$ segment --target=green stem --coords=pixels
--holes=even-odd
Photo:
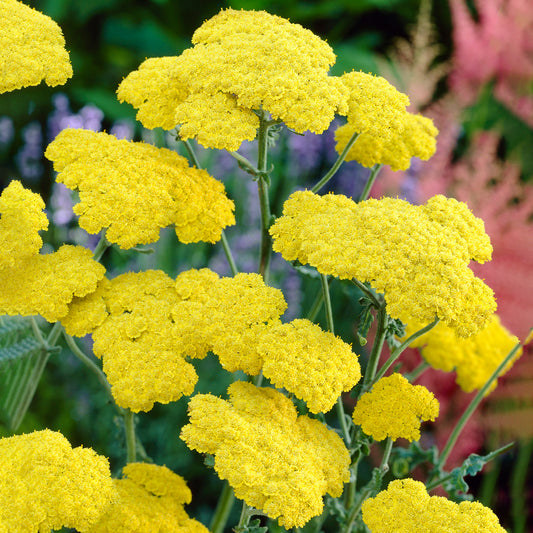
[[[63,335],[66,342],[73,354],[89,368],[97,377],[113,404],[116,403],[112,394],[111,387],[105,375],[95,362],[88,357],[79,347],[73,338],[63,330]]]
[[[450,453],[458,438],[469,419],[483,399],[492,384],[510,361],[512,360],[518,350],[522,346],[518,342],[493,373],[484,385],[475,396],[457,423],[441,453],[438,466],[439,470],[443,468]]]
[[[259,175],[260,171],[252,165],[252,163],[246,158],[237,152],[228,152],[231,156],[235,158],[246,171],[247,172],[253,176],[256,177]]]
[[[321,274],[322,291],[326,314],[326,319],[329,331],[334,335],[334,323],[329,287],[328,279],[327,275]],[[345,441],[348,447],[351,445],[351,438],[346,419],[342,397],[342,394],[337,400],[336,405],[337,415],[341,426]]]
[[[334,324],[333,317],[332,308],[329,290],[328,276],[320,273],[322,287],[322,291],[326,314],[326,319],[329,331],[334,335]]]
[[[307,315],[307,319],[311,321],[312,323],[316,318],[316,317],[322,306],[324,301],[324,294],[322,290],[320,290],[317,294],[313,303],[310,310]]]
[[[383,305],[380,301],[376,296],[372,290],[368,288],[365,284],[354,278],[353,277],[352,281],[372,302],[376,308],[377,309],[378,309]]]
[[[410,383],[414,383],[423,373],[431,367],[431,365],[425,361],[421,363],[410,372],[409,373],[404,375],[404,376]]]
[[[105,231],[106,230],[104,230],[101,235],[99,242],[97,244],[93,253],[93,259],[96,261],[100,261],[101,258],[106,250],[110,245],[106,238]]]
[[[266,118],[266,112],[262,111],[260,118],[260,124],[258,132],[258,162],[257,166],[258,174],[258,190],[261,213],[261,247],[259,265],[259,272],[263,277],[265,284],[269,284],[269,274],[271,255],[271,237],[269,231],[271,223],[271,215],[267,176],[268,135],[268,122]]]
[[[233,490],[227,481],[225,481],[223,490],[220,495],[219,500],[210,524],[209,529],[210,533],[222,533],[225,527],[234,503],[235,498]]]
[[[60,322],[56,322],[50,331],[46,339],[46,343],[47,347],[54,347],[57,342],[63,330],[62,326]]]
[[[311,192],[316,193],[332,178],[339,168],[344,161],[349,151],[357,139],[359,134],[358,133],[354,133],[337,159],[329,171],[324,176],[311,190]]]
[[[198,159],[193,147],[188,139],[186,140],[182,140],[182,139],[178,137],[178,140],[181,140],[185,148],[190,159],[193,163],[194,165],[197,169],[201,169],[201,167]]]
[[[358,200],[360,202],[367,200],[371,189],[383,165],[381,164],[377,164],[373,166],[373,167],[363,190]]]
[[[439,321],[439,318],[436,318],[433,322],[422,328],[413,334],[405,340],[402,344],[392,351],[391,355],[377,373],[371,384],[370,383],[369,388],[382,377],[385,375],[386,371],[390,368],[403,352],[412,342],[429,331],[437,325]]]
[[[132,463],[136,461],[136,443],[135,426],[134,413],[128,409],[124,409],[123,420],[124,420],[126,439],[126,459],[127,463]]]
[[[528,513],[526,511],[526,498],[527,490],[526,483],[529,470],[529,465],[533,451],[533,439],[522,442],[519,448],[518,455],[514,464],[511,480],[511,513],[513,521],[513,533],[524,533],[526,530],[526,521]]]
[[[358,502],[351,511],[347,521],[346,522],[346,526],[343,533],[350,533],[353,527],[355,521],[365,500],[371,496],[376,489],[370,482],[360,495]],[[393,443],[393,439],[388,438],[386,442],[384,453],[379,469],[383,475],[389,470],[388,460],[389,461]]]
[[[238,275],[238,270],[226,237],[224,230],[222,230],[221,235],[221,242],[233,276]]]
[[[382,350],[385,340],[387,320],[387,313],[384,305],[382,305],[378,308],[377,315],[377,330],[370,356],[366,367],[363,381],[362,392],[369,389],[374,380]]]

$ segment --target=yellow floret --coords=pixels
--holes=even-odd
[[[46,430],[0,439],[0,530],[12,533],[35,533],[43,531],[59,530],[63,527],[74,528],[81,533],[86,533],[117,497],[112,481],[107,458],[97,455],[92,449],[79,447],[72,449],[69,443],[60,433]]]
[[[249,505],[258,508],[287,528],[300,527],[322,512],[324,495],[328,493],[334,497],[340,496],[344,483],[349,480],[349,454],[340,437],[318,421],[298,415],[292,402],[276,390],[269,388],[258,388],[251,384],[243,382],[235,382],[229,388],[230,402],[208,395],[195,395],[189,403],[190,424],[183,427],[181,437],[191,449],[215,455],[215,469],[221,479],[227,479],[237,495]]]
[[[182,124],[180,132],[184,139],[195,136],[206,147],[236,150],[245,139],[254,139],[258,121],[252,110],[265,110],[297,132],[312,131],[318,134],[326,130],[337,112],[346,114],[348,89],[339,79],[328,75],[328,70],[336,58],[330,46],[311,32],[280,17],[261,11],[239,11],[228,8],[205,22],[192,36],[193,47],[185,50],[180,57],[148,60],[136,71],[129,74],[119,87],[118,96],[140,110],[138,116],[146,127],[160,126],[169,130],[177,124]],[[166,114],[172,106],[174,110],[169,119]]]
[[[19,261],[38,253],[43,243],[38,231],[48,229],[48,221],[44,211],[45,204],[40,196],[23,187],[20,181],[12,181],[4,190],[0,197],[0,269],[13,266]]]
[[[50,322],[55,322],[66,316],[69,310],[68,306],[75,297],[83,297],[95,291],[98,283],[104,277],[105,269],[100,263],[93,260],[91,251],[80,246],[62,245],[57,252],[44,255],[34,255],[20,261],[14,266],[0,270],[0,314],[29,316],[39,314]]]
[[[189,167],[187,160],[172,151],[142,143],[119,140],[111,135],[84,130],[67,129],[62,131],[48,147],[45,154],[47,158],[54,162],[54,167],[59,173],[57,179],[71,189],[79,190],[80,202],[74,208],[74,212],[80,216],[80,227],[93,234],[107,227],[106,238],[124,249],[157,241],[161,228],[174,225],[179,239],[185,243],[202,241],[214,243],[220,239],[223,228],[235,223],[233,202],[226,197],[223,184],[212,177],[206,171]]]
[[[61,29],[52,19],[16,0],[0,0],[0,49],[2,53],[0,60],[0,94],[9,91],[25,87],[37,85],[44,80],[48,86],[62,85],[73,75],[68,52],[65,49],[65,42]]]
[[[350,346],[331,333],[323,331],[320,327],[307,320],[296,320],[287,324],[273,325],[265,330],[259,337],[258,351],[263,361],[262,366],[263,374],[278,388],[284,388],[306,402],[310,411],[314,413],[329,411],[343,391],[349,391],[355,386],[361,377],[360,366],[357,359]]]
[[[376,497],[367,499],[363,504],[362,509],[363,520],[372,533],[398,533],[423,531],[425,533],[505,533],[505,529],[500,526],[497,516],[488,508],[478,502],[466,501],[457,504],[439,496],[429,496],[423,483],[409,478],[391,481],[387,489],[379,493]]]
[[[361,426],[363,432],[379,441],[388,437],[394,440],[404,438],[411,441],[420,439],[420,421],[434,421],[439,414],[439,404],[434,395],[424,387],[419,385],[413,386],[400,374],[395,373],[376,382],[371,391],[362,395],[355,406],[352,417],[355,424]]]
[[[462,336],[471,335],[483,327],[496,308],[493,292],[467,267],[471,259],[481,262],[490,260],[492,248],[489,237],[485,234],[483,222],[472,214],[465,204],[438,195],[421,206],[414,206],[402,200],[389,198],[367,200],[358,204],[342,195],[319,196],[307,191],[297,191],[284,203],[283,215],[269,228],[274,241],[273,248],[287,260],[311,265],[323,274],[370,283],[375,290],[385,294],[387,312],[391,317],[405,321],[414,320],[427,324],[433,321],[436,316]]]
[[[127,273],[112,279],[102,291],[108,315],[103,322],[95,328],[93,335],[95,356],[103,358],[103,369],[111,385],[114,398],[118,405],[136,412],[150,410],[155,402],[166,403],[177,400],[183,395],[191,395],[198,378],[193,366],[185,360],[186,355],[196,356],[185,352],[186,345],[182,343],[171,314],[172,309],[180,300],[171,278],[161,271],[147,271],[139,273]]]
[[[185,344],[189,346],[192,353],[205,353],[209,350],[217,355],[223,368],[231,372],[242,370],[251,375],[260,373],[262,360],[257,350],[258,339],[264,329],[269,325],[276,322],[285,310],[287,305],[281,292],[277,289],[265,285],[263,278],[257,274],[238,274],[233,278],[216,279],[211,276],[206,276],[203,271],[198,271],[198,279],[205,280],[205,290],[196,289],[186,300],[176,305],[173,310],[173,316]],[[191,283],[191,275],[179,276],[176,284],[179,291],[187,291],[186,287]]]
[[[467,338],[458,337],[452,329],[440,323],[429,332],[416,339],[410,346],[419,348],[424,359],[434,368],[449,372],[455,369],[457,376],[457,384],[466,392],[481,389],[503,360],[518,342],[518,338],[510,333],[501,323],[497,315],[493,315],[487,325],[477,333]],[[507,372],[522,353],[521,348],[503,370],[500,376]],[[421,328],[415,323],[409,323],[406,329],[406,336],[410,335]],[[495,380],[487,392],[491,392],[498,384]]]
[[[428,160],[436,151],[436,142],[435,138],[438,132],[431,120],[419,115],[413,115],[406,112],[403,118],[403,129],[393,130],[387,138],[376,136],[366,132],[360,133],[357,139],[346,155],[345,161],[355,160],[365,167],[371,167],[376,164],[390,165],[392,170],[406,170],[410,165],[411,157],[417,157],[423,160]],[[353,123],[349,122],[335,130],[336,150],[338,154],[342,152],[352,135],[358,131]]]
[[[123,479],[113,480],[119,497],[115,505],[111,507],[89,531],[89,533],[143,533],[154,531],[169,533],[208,533],[208,529],[196,520],[189,518],[183,506],[191,501],[191,493],[186,484],[184,479],[165,467],[152,464],[130,463],[123,468]]]

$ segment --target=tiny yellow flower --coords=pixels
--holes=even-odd
[[[481,389],[503,360],[518,342],[518,338],[510,333],[501,323],[498,315],[493,315],[486,326],[477,333],[467,338],[458,337],[454,330],[440,323],[427,333],[416,339],[410,346],[418,348],[426,361],[434,368],[449,372],[455,370],[457,375],[457,384],[466,392]],[[423,327],[415,323],[409,323],[406,329],[406,335],[408,336]],[[501,375],[508,371],[523,352],[520,348],[513,359],[503,370]],[[491,392],[498,384],[495,380],[487,393]]]
[[[189,402],[190,423],[182,429],[181,437],[190,449],[215,455],[215,470],[221,479],[226,479],[233,488],[237,497],[243,499],[248,505],[258,508],[287,528],[302,526],[323,511],[323,496],[327,493],[334,497],[340,497],[343,489],[343,484],[349,480],[349,454],[340,437],[334,432],[318,421],[305,416],[298,416],[296,409],[290,400],[273,388],[258,388],[249,383],[238,381],[229,386],[228,391],[230,398],[229,402],[208,394],[196,395]]]
[[[199,522],[189,517],[184,509],[184,505],[191,502],[191,492],[187,486],[185,480],[164,466],[142,463],[129,463],[123,469],[123,478],[113,481],[119,496],[116,502],[89,531],[89,533],[145,533],[149,531],[163,531],[167,533],[208,533],[208,529]]]
[[[413,319],[428,325],[436,316],[462,336],[472,335],[485,325],[496,308],[493,292],[467,267],[472,259],[481,263],[491,259],[492,248],[482,220],[475,217],[464,203],[439,195],[428,200],[424,205],[414,206],[403,200],[390,198],[372,199],[358,203],[342,195],[331,194],[320,196],[307,191],[297,191],[285,202],[282,216],[270,228],[274,251],[280,252],[285,259],[311,265],[323,274],[367,282],[377,291],[384,294],[388,315],[406,322]]]
[[[0,0],[0,49],[2,53],[0,60],[0,94],[24,87],[39,85],[44,80],[48,86],[63,85],[72,75],[72,69],[68,53],[65,49],[65,41],[60,27],[49,17],[35,10],[16,0]]]
[[[176,233],[181,242],[187,243],[203,241],[214,243],[220,239],[223,228],[235,223],[233,202],[227,198],[223,184],[203,170],[191,168],[185,158],[170,150],[142,143],[119,140],[111,135],[84,130],[67,129],[62,131],[48,147],[45,154],[58,172],[57,181],[80,193],[80,202],[74,206],[74,212],[80,216],[79,226],[94,235],[107,227],[106,238],[124,249],[157,241],[161,228],[174,224]]]
[[[350,346],[331,333],[323,331],[319,326],[301,318],[286,324],[275,324],[263,330],[258,339],[258,352],[263,361],[262,366],[263,374],[278,388],[284,388],[306,402],[310,411],[314,413],[329,411],[333,406],[343,391],[349,391],[355,386],[361,377],[360,367],[357,357],[352,351]]]
[[[62,527],[75,528],[81,533],[90,531],[91,527],[116,499],[117,495],[111,477],[108,460],[104,457],[98,455],[90,448],[77,447],[73,449],[61,433],[48,430],[21,435],[0,439],[0,530],[12,533],[34,533],[61,529]]]
[[[395,373],[376,382],[371,391],[362,395],[355,406],[352,417],[355,424],[360,426],[365,434],[372,436],[375,440],[380,441],[388,437],[394,440],[404,438],[411,441],[420,439],[420,421],[434,421],[439,414],[439,403],[432,393],[422,386],[418,385],[412,385],[401,374]]]
[[[363,503],[362,510],[363,520],[372,533],[395,533],[414,532],[435,533],[505,533],[505,529],[500,526],[498,518],[490,509],[475,501],[463,501],[459,505],[441,496],[429,496],[423,483],[408,478],[391,481],[386,490],[382,491],[374,498],[369,498]]]
[[[43,241],[39,235],[39,231],[48,229],[48,221],[44,211],[45,204],[40,196],[23,187],[20,181],[12,181],[4,190],[0,197],[0,269],[7,267],[13,267],[17,261],[36,255],[42,247]]]
[[[348,89],[341,79],[327,75],[336,55],[327,43],[302,26],[266,12],[226,9],[205,22],[195,31],[192,40],[194,46],[186,50],[177,58],[150,58],[122,81],[117,92],[120,101],[127,101],[139,110],[137,117],[147,128],[159,126],[169,130],[180,124],[180,134],[184,140],[193,136],[206,147],[237,150],[243,141],[254,138],[259,122],[253,111],[264,110],[297,132],[312,131],[318,134],[326,130],[337,112],[346,114]]]

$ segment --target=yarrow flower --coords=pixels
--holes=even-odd
[[[48,221],[44,211],[45,205],[40,195],[22,187],[21,182],[14,180],[5,188],[0,197],[0,270],[4,267],[13,267],[17,261],[30,257],[38,253],[42,246],[43,242],[38,232],[48,228]]]
[[[363,503],[362,510],[363,521],[372,533],[401,533],[406,532],[445,533],[505,533],[505,529],[500,525],[497,517],[490,509],[475,501],[463,501],[457,504],[441,496],[429,496],[423,483],[409,478],[395,480],[390,483],[387,489],[381,492],[375,498],[369,498]]]
[[[270,388],[258,388],[247,382],[235,382],[228,388],[229,402],[208,394],[196,395],[189,402],[190,423],[182,429],[181,437],[190,449],[215,455],[214,468],[221,479],[227,479],[238,498],[242,499],[249,505],[259,509],[286,528],[301,527],[313,517],[319,515],[323,508],[322,497],[327,493],[334,497],[341,496],[344,483],[349,480],[349,454],[340,437],[334,432],[318,421],[305,416],[298,416],[295,407],[289,399],[279,392]]]
[[[432,322],[436,316],[463,337],[473,334],[485,325],[496,308],[493,292],[467,267],[471,259],[482,263],[491,259],[492,247],[484,229],[483,221],[475,217],[464,203],[439,195],[430,199],[424,205],[414,206],[403,200],[390,198],[372,199],[357,204],[345,196],[332,194],[319,196],[307,191],[297,191],[285,202],[282,216],[270,228],[274,251],[281,253],[284,259],[314,266],[322,274],[368,282],[377,292],[384,293],[389,316],[407,322],[414,319],[425,324]]]
[[[466,393],[482,388],[503,360],[519,341],[517,337],[513,335],[502,325],[498,316],[493,315],[486,326],[477,333],[467,338],[461,338],[456,335],[454,330],[440,323],[427,333],[413,341],[409,346],[418,348],[426,361],[434,368],[448,372],[455,370],[457,374],[456,382]],[[503,370],[500,376],[507,372],[522,353],[521,348]],[[408,324],[406,331],[407,336],[419,329],[417,324]],[[491,392],[497,385],[496,379],[487,392]]]
[[[388,437],[394,440],[404,438],[411,441],[420,439],[420,421],[434,421],[439,414],[439,403],[432,393],[422,386],[410,384],[407,379],[400,374],[396,373],[382,378],[375,383],[371,391],[363,394],[358,401],[354,409],[352,417],[355,424],[360,425],[364,433],[379,441]]]
[[[63,245],[56,252],[42,255],[38,253],[43,241],[37,232],[47,228],[48,222],[43,212],[44,204],[40,196],[23,188],[20,182],[14,181],[6,188],[0,197],[0,287],[0,314],[30,316],[39,314],[50,322],[55,322],[68,313],[68,304],[76,297],[83,297],[95,290],[98,282],[104,277],[105,267],[93,260],[91,251],[80,246]]]
[[[116,492],[114,488],[107,459],[96,454],[92,449],[79,447],[73,449],[61,433],[45,430],[23,435],[0,439],[0,530],[12,533],[34,533],[61,529],[62,527],[75,528],[81,533],[88,532],[91,527],[113,502],[116,498]]]
[[[220,278],[207,268],[199,271],[190,271],[180,274],[176,280],[177,290],[184,296],[183,301],[174,307],[173,318],[191,352],[199,352],[205,354],[210,351],[217,355],[223,368],[231,372],[242,370],[250,375],[257,375],[261,370],[262,361],[257,349],[258,337],[266,327],[277,322],[287,307],[284,297],[280,290],[265,285],[263,278],[257,274],[238,274],[232,278]]]
[[[205,171],[190,167],[186,159],[167,149],[155,147],[147,144],[120,140],[106,133],[83,130],[67,129],[62,131],[48,147],[44,155],[54,163],[54,169],[59,172],[57,181],[80,193],[80,202],[74,208],[74,212],[80,216],[79,225],[93,235],[108,227],[105,238],[125,249],[157,241],[161,228],[174,224],[176,233],[181,242],[188,243],[202,241],[214,243],[220,239],[223,228],[235,223],[233,202],[226,197],[224,186]]]
[[[259,121],[253,110],[264,110],[299,133],[309,130],[318,133],[326,131],[336,112],[345,114],[347,110],[347,89],[338,77],[328,76],[328,70],[335,60],[335,54],[328,44],[308,30],[283,18],[260,11],[250,11],[226,9],[205,22],[192,36],[193,47],[185,50],[180,57],[147,59],[136,71],[129,74],[120,85],[117,92],[120,101],[127,101],[140,110],[137,117],[145,127],[153,128],[159,126],[169,130],[180,124],[180,136],[184,139],[196,137],[203,146],[236,151],[244,140],[254,140]]]
[[[199,522],[189,517],[183,507],[185,503],[190,503],[192,495],[184,479],[164,466],[159,466],[154,464],[129,463],[122,470],[123,478],[114,480],[114,485],[118,494],[117,500],[91,529],[88,533],[144,533],[148,531],[164,531],[168,533],[208,533],[208,529]]]
[[[331,333],[324,331],[317,325],[303,319],[266,328],[259,338],[258,352],[263,361],[262,368],[263,373],[277,388],[284,388],[305,401],[310,411],[314,413],[329,411],[343,391],[349,391],[355,386],[361,377],[360,365],[350,346]]]
[[[0,94],[6,92],[25,87],[37,85],[43,80],[50,86],[63,85],[72,75],[72,69],[68,53],[65,48],[65,41],[60,27],[49,17],[15,0],[0,0],[0,19],[2,23],[0,30],[0,47],[2,54],[0,61]]]
[[[406,112],[401,129],[392,131],[386,139],[366,133],[360,133],[355,142],[347,153],[345,160],[349,161],[356,160],[362,165],[369,168],[377,164],[389,165],[392,170],[406,170],[410,165],[411,157],[417,157],[423,160],[428,160],[436,151],[436,142],[435,138],[438,132],[430,119],[419,115],[414,115]],[[335,130],[336,150],[339,154],[343,151],[353,134],[359,131],[349,122]]]

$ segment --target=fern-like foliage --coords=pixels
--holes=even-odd
[[[34,395],[39,380],[50,353],[34,336],[31,323],[31,319],[22,317],[0,317],[0,421],[5,424],[10,431],[16,431],[20,424]]]

